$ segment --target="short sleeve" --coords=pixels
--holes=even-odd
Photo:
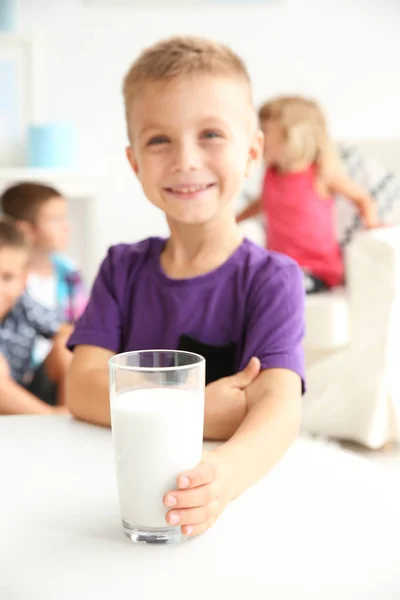
[[[239,370],[244,368],[253,355],[260,359],[262,369],[277,368],[285,368],[293,371],[301,377],[303,392],[305,392],[305,365],[303,345],[303,341],[305,330],[305,295],[302,270],[294,263],[280,265],[275,272],[269,275],[268,268],[259,272],[248,300],[244,345]]]
[[[74,331],[68,341],[67,345],[71,350],[78,345],[91,345],[104,348],[116,353],[120,350],[121,341],[122,321],[118,295],[120,291],[117,269],[118,261],[114,251],[111,247],[102,264],[94,283],[88,303],[83,313],[75,325]]]
[[[32,299],[30,295],[27,292],[23,297],[22,303],[27,323],[33,328],[38,335],[48,339],[52,339],[60,328],[61,323],[57,311],[46,307]]]

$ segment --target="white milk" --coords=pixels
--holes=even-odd
[[[179,474],[194,467],[200,462],[202,454],[204,401],[203,397],[187,391],[167,388],[127,391],[111,401],[112,426],[117,478],[122,519],[132,526],[140,528],[156,528],[169,526],[165,520],[166,509],[162,504],[163,495],[168,491],[176,489],[176,479]]]

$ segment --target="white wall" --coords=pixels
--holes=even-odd
[[[99,232],[95,251],[100,259],[108,244],[166,232],[163,217],[147,204],[126,165],[124,156],[125,134],[120,89],[123,74],[142,48],[160,38],[176,33],[188,33],[206,35],[228,43],[244,57],[254,82],[255,99],[258,103],[266,97],[283,92],[300,92],[316,96],[326,107],[334,134],[343,138],[400,137],[400,91],[398,62],[400,54],[400,6],[396,0],[275,0],[270,3],[237,4],[186,9],[137,10],[115,6],[111,0],[103,6],[94,7],[93,1],[73,0],[63,3],[52,0],[20,0],[20,16],[21,30],[35,36],[43,47],[37,104],[35,108],[36,120],[62,119],[75,122],[79,133],[79,166],[107,175],[94,219]]]

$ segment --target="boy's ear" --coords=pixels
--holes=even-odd
[[[257,129],[254,135],[249,151],[249,156],[245,174],[246,178],[249,176],[255,163],[256,163],[261,159],[263,155],[264,141],[264,136],[263,132],[259,129]]]
[[[18,228],[23,234],[30,244],[34,242],[36,235],[35,227],[29,221],[21,220],[16,220],[16,225]]]
[[[129,162],[132,168],[136,175],[138,175],[139,171],[138,163],[135,157],[131,146],[126,147],[126,155]]]

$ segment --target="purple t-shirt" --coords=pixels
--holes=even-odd
[[[224,264],[209,273],[188,279],[171,279],[164,273],[160,264],[160,256],[165,244],[165,239],[150,238],[138,243],[117,245],[110,248],[96,278],[87,308],[78,322],[68,344],[70,348],[82,344],[102,347],[115,353],[145,349],[178,349],[196,352],[206,357],[207,383],[235,373],[244,368],[252,356],[258,357],[263,368],[286,368],[298,373],[304,383],[304,359],[302,345],[304,330],[304,288],[302,272],[294,261],[280,254],[265,250],[246,239]]]

